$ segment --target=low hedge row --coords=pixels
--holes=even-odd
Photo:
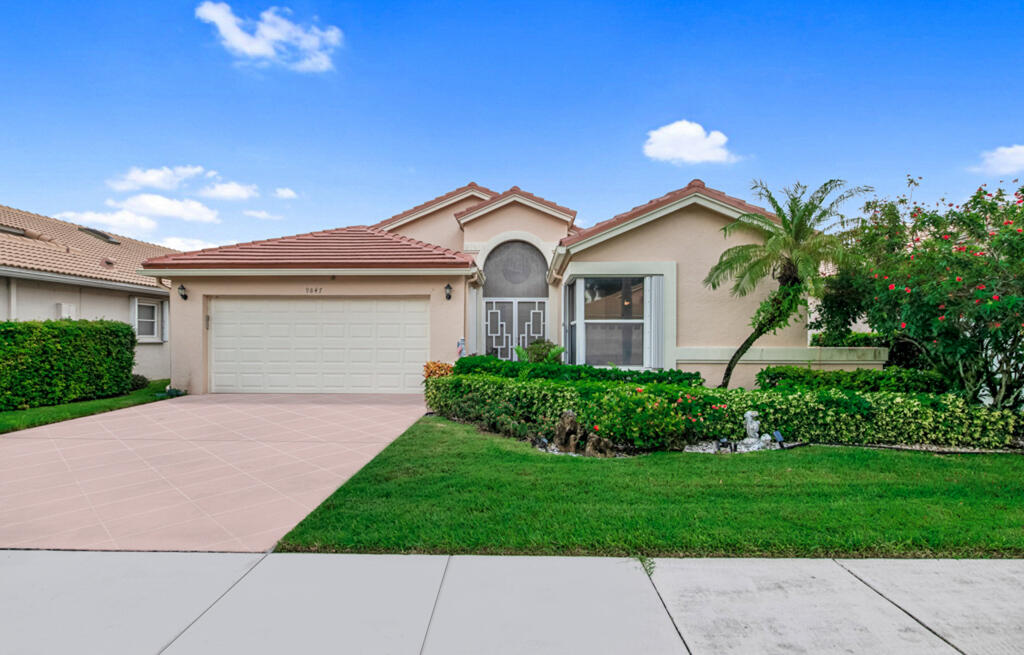
[[[535,363],[503,360],[493,356],[467,356],[457,360],[453,371],[455,375],[484,374],[508,378],[560,380],[565,381],[580,381],[584,380],[629,382],[645,384],[654,383],[670,383],[691,386],[703,386],[704,380],[699,373],[673,369],[653,370],[629,370],[613,368],[600,368],[587,365],[569,365],[557,363]]]
[[[617,446],[641,450],[676,450],[700,440],[727,438],[735,441],[744,437],[743,413],[750,410],[758,411],[762,432],[781,431],[787,441],[842,444],[925,444],[956,447],[1001,448],[1016,447],[1024,437],[1024,417],[1012,412],[971,405],[958,396],[884,392],[860,393],[831,388],[794,391],[722,390],[659,384],[639,386],[610,382],[569,382],[516,379],[485,375],[457,375],[426,380],[426,403],[436,414],[518,438],[551,437],[562,411],[573,410],[586,430],[611,439]]]
[[[114,321],[60,320],[48,321],[0,322],[0,411],[61,404],[74,401],[122,395],[131,391],[136,335],[128,324]]]
[[[894,366],[882,369],[830,370],[815,370],[798,366],[771,366],[763,369],[755,376],[760,389],[810,389],[839,388],[851,391],[868,392],[888,391],[906,393],[947,393],[953,390],[949,380],[935,371],[915,369],[907,369]]]

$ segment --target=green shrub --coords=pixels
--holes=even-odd
[[[534,363],[502,360],[492,356],[468,356],[455,361],[454,375],[484,374],[510,378],[560,380],[565,381],[614,381],[646,384],[655,383],[669,383],[690,386],[703,386],[704,380],[699,373],[671,369],[655,370],[629,370],[613,368],[600,368],[587,365],[568,365],[557,363]]]
[[[61,320],[49,321],[0,322],[0,411],[61,404],[74,401],[122,395],[131,391],[136,337],[130,325],[114,321]]]
[[[130,387],[131,391],[142,389],[148,386],[150,381],[146,376],[139,374],[134,374],[131,376]]]
[[[805,367],[793,366],[772,366],[762,369],[756,376],[758,387],[765,390],[839,388],[852,391],[869,392],[887,391],[907,393],[947,393],[952,390],[950,382],[937,372],[891,367],[880,369],[834,370],[813,370]]]
[[[550,341],[544,339],[540,339],[531,343],[525,348],[519,346],[515,346],[516,355],[519,361],[534,363],[559,363],[561,355],[564,351],[564,347],[559,346]]]
[[[787,441],[841,444],[925,444],[956,447],[1009,448],[1024,439],[1024,417],[1014,412],[972,405],[959,396],[884,392],[857,392],[834,388],[779,391],[706,389],[667,384],[639,385],[597,381],[566,382],[478,375],[457,375],[426,380],[426,404],[440,416],[477,424],[483,428],[518,438],[551,437],[560,414],[568,409],[575,412],[584,429],[610,439],[617,446],[640,450],[676,450],[696,441],[725,438],[736,440],[744,438],[743,413],[757,410],[763,434],[780,430]]]

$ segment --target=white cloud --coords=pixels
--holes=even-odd
[[[245,185],[235,182],[225,182],[210,185],[199,191],[199,195],[204,197],[227,200],[243,200],[259,196],[257,185]]]
[[[739,157],[729,151],[725,145],[728,139],[722,132],[716,130],[709,133],[700,124],[685,120],[680,120],[648,132],[648,138],[643,147],[644,154],[651,159],[670,162],[674,164],[721,163],[731,163],[739,160]]]
[[[329,26],[324,29],[314,26],[303,27],[286,18],[284,14],[292,14],[288,8],[271,7],[261,13],[258,21],[237,17],[228,3],[204,1],[195,9],[195,16],[200,20],[215,26],[225,47],[236,56],[263,63],[278,63],[298,72],[323,72],[333,69],[331,54],[342,42],[342,31],[334,26]]]
[[[281,199],[293,199],[297,198],[297,193],[290,188],[284,187],[280,187],[275,189],[274,194],[275,197]]]
[[[189,199],[178,200],[155,194],[138,194],[121,201],[107,200],[106,205],[126,210],[142,216],[178,218],[186,221],[210,223],[219,223],[218,212],[195,200]]]
[[[125,236],[138,236],[151,232],[157,227],[157,223],[152,219],[127,210],[121,210],[113,212],[98,212],[90,211],[80,212],[68,211],[55,214],[55,217],[85,226],[100,226],[105,227]]]
[[[250,217],[262,220],[281,220],[284,216],[271,214],[264,210],[244,210],[243,214]]]
[[[127,172],[116,178],[107,181],[108,186],[117,191],[132,191],[147,187],[168,190],[176,189],[182,181],[201,174],[205,169],[201,166],[181,166],[144,169],[133,167]]]
[[[161,239],[157,244],[180,251],[193,251],[225,245],[227,244],[223,242],[212,242],[197,238],[187,237],[176,237],[172,236]]]
[[[1012,174],[1024,171],[1024,145],[1002,146],[990,151],[981,152],[981,164],[971,168],[972,171],[995,175]]]

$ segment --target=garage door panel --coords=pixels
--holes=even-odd
[[[428,306],[426,299],[319,298],[277,299],[247,298],[216,298],[211,303],[210,365],[211,392],[399,392],[421,392],[421,368],[429,353]]]

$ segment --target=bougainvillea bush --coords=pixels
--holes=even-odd
[[[1024,405],[1024,186],[1012,194],[980,188],[962,205],[947,203],[928,208],[906,200],[869,203],[870,216],[857,228],[855,248],[867,261],[861,273],[869,282],[871,297],[867,305],[867,320],[874,330],[914,343],[935,369],[955,383],[969,401],[990,403],[993,407],[1020,410]]]

